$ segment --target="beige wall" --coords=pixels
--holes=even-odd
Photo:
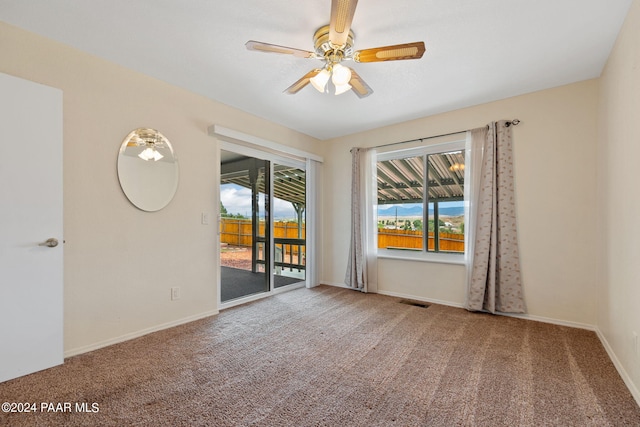
[[[600,163],[598,197],[600,210],[601,238],[599,262],[598,327],[607,344],[614,359],[627,373],[628,377],[623,376],[639,401],[640,381],[640,347],[636,348],[633,332],[640,333],[640,201],[640,183],[638,161],[640,153],[640,1],[636,0],[632,5],[626,20],[600,80],[600,110],[599,155]]]
[[[514,129],[514,147],[517,201],[517,215],[525,296],[530,316],[593,326],[596,322],[596,204],[597,81],[593,80],[516,97],[353,135],[329,141],[325,157],[325,167],[330,173],[324,183],[324,283],[343,284],[348,248],[348,220],[349,189],[344,183],[350,181],[350,148],[354,146],[366,147],[480,127],[493,120],[518,118],[523,122]],[[464,266],[421,262],[380,259],[379,264],[379,289],[384,292],[459,305],[463,304],[465,292],[465,271]]]
[[[64,126],[65,328],[65,350],[68,354],[111,342],[148,330],[217,312],[217,271],[215,255],[215,220],[207,226],[200,224],[201,212],[209,212],[214,219],[218,208],[215,202],[218,164],[216,141],[207,135],[208,125],[217,124],[311,152],[318,152],[317,140],[240,111],[16,28],[0,22],[0,71],[64,90]],[[175,197],[168,207],[156,213],[144,213],[130,204],[120,189],[116,171],[116,160],[120,144],[130,131],[139,127],[151,127],[159,130],[172,141],[180,164],[180,183]],[[181,286],[181,300],[170,302],[170,287]]]

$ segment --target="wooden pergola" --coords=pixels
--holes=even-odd
[[[378,162],[377,184],[378,188],[378,204],[422,203],[425,184],[428,188],[428,198],[430,202],[437,201],[455,201],[464,199],[464,151],[445,153],[429,155],[428,166],[424,156],[389,160]],[[429,174],[424,174],[426,169]]]

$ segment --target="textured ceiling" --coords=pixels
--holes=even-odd
[[[320,139],[327,139],[434,114],[596,77],[600,75],[632,0],[399,0],[392,2],[380,0],[361,0],[358,4],[352,26],[356,50],[415,41],[425,41],[427,51],[421,60],[350,64],[375,92],[362,100],[351,92],[338,96],[319,93],[309,85],[294,96],[282,92],[308,71],[321,65],[320,61],[289,56],[246,51],[244,44],[250,39],[313,51],[312,35],[316,29],[329,22],[331,0],[236,0],[0,0],[0,20],[42,35]]]

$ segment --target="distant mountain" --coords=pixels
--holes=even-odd
[[[383,209],[380,205],[378,208],[378,216],[395,216],[397,208],[397,217],[412,216],[418,216],[422,215],[423,211],[423,207],[418,205],[419,206],[405,207],[391,207]]]
[[[439,215],[442,216],[460,216],[464,215],[464,208],[465,207],[462,206],[458,207],[443,207],[439,209]],[[429,212],[433,214],[433,211]]]
[[[378,216],[385,216],[392,217],[396,216],[396,208],[398,217],[419,216],[423,215],[423,209],[421,205],[416,205],[409,207],[401,207],[403,206],[395,207],[383,208],[384,205],[378,205]],[[439,210],[439,216],[459,216],[464,215],[464,207],[460,206],[461,207],[441,207]],[[433,214],[433,210],[430,210],[429,214]]]

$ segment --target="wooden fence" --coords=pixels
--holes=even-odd
[[[231,245],[252,247],[252,224],[251,219],[222,218],[220,226],[221,242]],[[410,230],[378,229],[378,248],[396,248],[423,249],[423,232]],[[305,228],[303,223],[302,236],[298,237],[298,224],[294,222],[274,222],[274,238],[297,239],[305,239]],[[440,232],[440,251],[464,252],[464,235]],[[434,250],[434,232],[428,232],[428,249]],[[260,221],[260,234],[264,236],[264,222]]]
[[[222,217],[220,225],[221,242],[237,246],[252,246],[252,221],[249,219],[223,218]],[[274,222],[274,238],[299,239],[305,239],[305,225],[303,222],[302,231],[302,236],[298,236],[298,224],[294,222]],[[259,234],[264,236],[264,222],[260,220],[259,229]]]
[[[378,248],[394,248],[423,249],[423,231],[404,230],[400,229],[378,229]],[[440,251],[457,252],[464,252],[464,234],[458,234],[439,232],[439,247]],[[434,250],[434,232],[428,232],[428,250]]]

